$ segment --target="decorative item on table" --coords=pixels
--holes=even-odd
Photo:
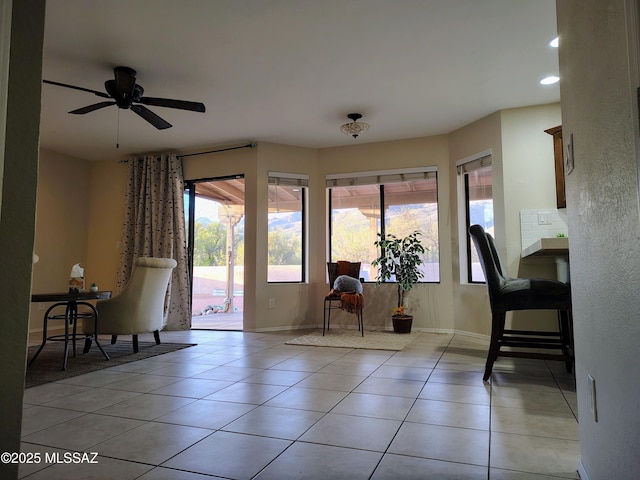
[[[394,277],[397,284],[397,291],[398,299],[397,306],[392,311],[392,320],[395,333],[411,333],[413,316],[405,313],[405,296],[419,281],[424,276],[419,267],[423,262],[423,255],[428,249],[423,246],[420,237],[422,232],[414,231],[402,239],[392,234],[384,236],[378,234],[378,240],[373,244],[381,250],[379,256],[371,262],[372,267],[377,267],[376,286]]]
[[[96,292],[98,291],[98,287],[96,283],[92,283],[90,286],[90,291],[92,292]]]
[[[84,269],[80,263],[76,263],[78,264],[74,264],[71,270],[69,281],[69,293],[76,293],[83,292],[85,284],[84,279]]]

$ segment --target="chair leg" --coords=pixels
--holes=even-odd
[[[503,331],[506,318],[506,312],[497,312],[492,314],[492,326],[490,344],[486,362],[485,371],[483,378],[486,382],[491,376],[493,365],[499,354],[499,342]]]
[[[327,301],[326,299],[324,302],[323,323],[323,337],[325,334],[325,330],[329,330],[330,326],[331,304],[331,300]]]
[[[564,355],[573,355],[573,340],[571,332],[571,315],[569,311],[565,310],[558,311],[559,329],[562,341],[562,350]],[[565,362],[567,374],[573,372],[573,360],[569,360]]]
[[[326,324],[327,307],[327,303],[325,299],[323,309],[323,336],[325,336]]]
[[[111,343],[112,345],[116,343],[117,339],[117,335],[112,335],[111,339]]]
[[[154,338],[157,345],[159,345],[161,343],[159,333],[159,331],[157,330],[153,332]]]
[[[83,354],[84,354],[88,353],[91,347],[92,343],[92,338],[91,336],[87,336],[85,339],[85,342],[83,350]]]
[[[47,332],[48,318],[49,312],[55,307],[50,307],[45,313],[43,321],[43,333],[42,342],[35,354],[29,362],[27,366],[31,366],[33,362],[37,357],[42,350],[46,343],[47,339]]]
[[[136,334],[132,336],[133,344],[133,349],[134,353],[138,353],[138,335]]]

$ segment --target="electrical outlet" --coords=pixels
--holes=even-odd
[[[593,416],[594,423],[598,421],[597,406],[596,392],[596,388],[595,379],[590,375],[588,375],[588,379],[590,396],[591,403],[590,404],[590,410]]]
[[[268,301],[268,308],[270,309],[274,309],[275,307],[275,300],[274,298],[270,298]]]

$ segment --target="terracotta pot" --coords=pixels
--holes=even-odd
[[[393,328],[395,333],[410,333],[411,331],[413,316],[409,315],[403,315],[392,315]]]

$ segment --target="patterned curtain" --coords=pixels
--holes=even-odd
[[[120,267],[118,274],[118,286],[121,290],[129,279],[134,261],[139,256],[174,258],[178,264],[172,274],[168,298],[167,330],[189,330],[191,325],[190,302],[190,292],[186,246],[186,238],[184,208],[184,184],[181,160],[174,154],[152,154],[143,156],[130,158],[128,164],[129,173]]]

